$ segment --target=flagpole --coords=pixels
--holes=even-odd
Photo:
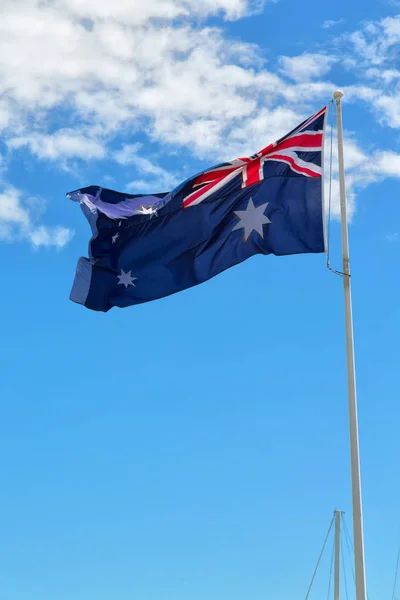
[[[334,600],[340,600],[340,570],[341,548],[341,511],[335,509],[335,542],[334,581]]]
[[[346,337],[349,415],[352,494],[354,542],[355,558],[356,600],[366,600],[366,587],[364,549],[361,487],[359,445],[355,370],[353,325],[351,291],[351,279],[349,255],[348,230],[345,182],[343,142],[343,133],[341,100],[344,92],[337,90],[332,97],[336,103],[337,121],[340,202],[342,238],[343,272]]]

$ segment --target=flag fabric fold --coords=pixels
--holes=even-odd
[[[322,176],[323,145],[327,106],[281,139],[252,156],[221,164],[190,178],[171,192],[145,195],[132,195],[92,186],[68,193],[68,198],[79,202],[92,230],[88,259],[80,257],[70,299],[91,309],[105,312],[115,306],[125,307],[161,298],[199,284],[256,254],[287,255],[305,253],[319,253],[325,251]]]

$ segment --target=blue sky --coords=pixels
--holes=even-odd
[[[345,155],[349,204],[368,587],[370,598],[391,598],[400,526],[398,464],[400,454],[398,384],[400,206],[398,196],[400,169],[400,72],[398,52],[400,25],[397,2],[350,2],[211,0],[113,0],[57,0],[43,4],[33,0],[5,1],[1,22],[0,74],[0,249],[2,260],[2,311],[0,449],[0,590],[5,600],[247,600],[304,598],[333,509],[341,507],[351,525],[351,506],[342,289],[340,279],[326,271],[324,256],[256,257],[201,286],[157,302],[104,314],[93,313],[68,301],[77,258],[86,254],[90,231],[77,206],[65,199],[65,192],[95,183],[126,192],[164,191],[213,162],[253,153],[329,102],[336,87],[344,88]],[[341,267],[336,168],[333,173],[332,266]],[[328,556],[311,599],[327,592],[329,572]]]

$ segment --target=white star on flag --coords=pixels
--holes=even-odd
[[[135,286],[133,282],[137,280],[137,278],[131,276],[131,270],[126,273],[125,273],[123,269],[121,269],[121,274],[117,276],[119,280],[118,285],[121,284],[125,286],[126,289],[130,286],[136,287]]]
[[[116,243],[117,238],[119,237],[119,233],[118,232],[113,236],[112,237],[112,244]]]
[[[244,241],[247,242],[250,235],[254,230],[264,239],[263,225],[271,223],[270,219],[264,215],[264,212],[269,203],[268,202],[255,208],[252,198],[250,197],[246,210],[234,211],[236,216],[239,218],[239,222],[235,226],[232,231],[244,228]]]
[[[146,215],[147,214],[152,216],[150,217],[157,216],[157,210],[150,206],[151,207],[147,207],[143,205],[142,204],[138,210],[137,208],[137,213]]]

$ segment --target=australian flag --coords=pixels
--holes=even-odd
[[[129,195],[95,186],[91,186],[69,193],[68,197],[80,203],[93,231],[89,247],[89,258],[79,258],[70,299],[91,309],[105,312],[115,306],[125,307],[161,298],[201,283],[256,254],[286,255],[304,253],[319,253],[325,250],[322,192],[322,159],[327,106],[281,139],[248,158],[241,158],[216,166],[189,179],[170,192],[147,195]]]

